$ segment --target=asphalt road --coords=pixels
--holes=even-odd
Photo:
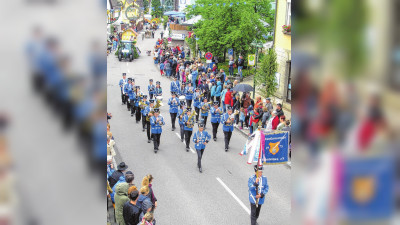
[[[184,143],[178,138],[179,128],[172,132],[167,100],[170,96],[170,80],[161,76],[151,57],[145,54],[146,50],[151,50],[155,44],[156,39],[146,39],[142,41],[139,37],[138,46],[142,52],[139,58],[131,62],[121,62],[112,54],[108,55],[107,98],[108,111],[114,115],[110,121],[111,129],[116,142],[118,159],[126,162],[135,175],[135,184],[140,188],[141,180],[147,173],[154,176],[153,186],[154,192],[159,201],[155,214],[158,224],[187,224],[198,225],[235,224],[242,225],[250,223],[247,180],[254,172],[253,167],[246,163],[247,156],[239,156],[245,144],[246,138],[235,130],[232,136],[229,152],[225,152],[224,147],[222,127],[220,126],[217,136],[218,140],[210,142],[205,150],[202,161],[203,173],[199,173],[197,166],[197,156],[194,151],[186,152]],[[160,110],[166,121],[161,138],[160,149],[156,155],[153,150],[153,143],[147,143],[146,133],[142,132],[141,124],[135,124],[135,117],[131,117],[125,105],[121,105],[119,82],[123,72],[127,72],[127,77],[133,77],[136,83],[147,94],[147,85],[150,78],[161,81],[163,89],[164,105]],[[269,190],[260,214],[259,224],[289,224],[291,207],[290,200],[290,168],[285,165],[264,166],[264,175],[268,178]],[[207,127],[207,131],[212,132],[210,123]],[[160,36],[160,29],[156,34],[156,38]],[[190,148],[194,149],[193,143]]]

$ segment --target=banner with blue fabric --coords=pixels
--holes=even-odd
[[[288,140],[289,132],[285,132],[283,131],[281,132],[269,133],[265,133],[265,153],[263,161],[267,164],[286,163],[288,160],[288,151],[289,147]]]
[[[343,173],[343,181],[341,187],[341,191],[342,195],[341,200],[341,207],[344,213],[345,220],[353,221],[376,220],[390,219],[394,211],[394,196],[393,192],[394,180],[394,161],[387,157],[373,157],[375,158],[345,160],[344,164]]]

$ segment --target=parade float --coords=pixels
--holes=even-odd
[[[137,42],[137,33],[132,29],[127,29],[122,33],[120,42],[119,43],[116,53],[115,53],[118,57],[119,61],[125,60],[129,60],[130,62],[139,57],[139,54],[137,49],[135,45]]]

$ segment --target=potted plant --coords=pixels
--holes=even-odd
[[[286,34],[291,34],[291,25],[284,25],[282,26],[283,30],[283,33]]]

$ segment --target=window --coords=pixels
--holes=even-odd
[[[291,25],[291,0],[287,0],[287,5],[286,16],[286,20],[285,25]]]

